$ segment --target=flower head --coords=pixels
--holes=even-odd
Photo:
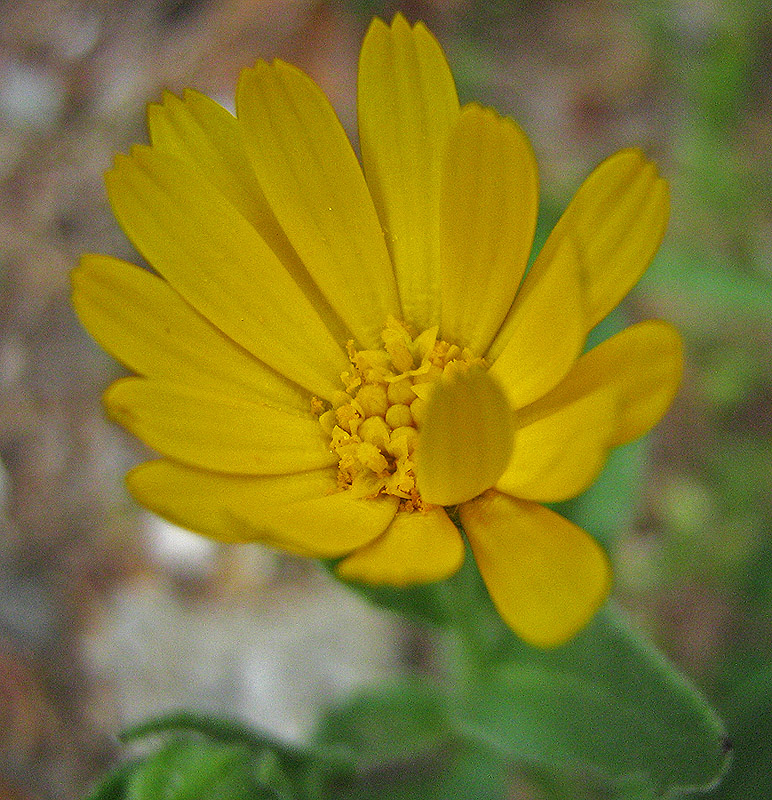
[[[643,273],[662,239],[668,213],[668,190],[655,168],[638,150],[623,150],[602,163],[586,180],[525,275],[536,222],[538,183],[534,153],[516,123],[474,103],[460,108],[451,73],[437,42],[422,24],[411,27],[399,14],[389,26],[375,19],[362,46],[357,87],[361,165],[322,90],[300,70],[280,61],[244,70],[238,84],[236,117],[199,93],[168,94],[148,112],[151,143],[118,157],[107,177],[109,198],[120,225],[157,274],[108,256],[86,255],[74,275],[74,304],[85,326],[104,347],[137,374],[111,385],[104,399],[111,416],[164,456],[133,469],[127,484],[139,502],[180,525],[224,541],[258,540],[297,554],[339,559],[339,575],[373,584],[402,586],[448,578],[465,557],[459,520],[494,602],[506,622],[525,640],[544,647],[562,643],[580,629],[604,600],[610,586],[608,559],[586,532],[541,504],[577,496],[597,477],[611,448],[642,435],[661,418],[677,389],[682,362],[679,334],[661,320],[638,323],[582,355],[587,332],[613,309]]]

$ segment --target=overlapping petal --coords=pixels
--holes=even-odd
[[[388,528],[382,536],[347,556],[337,567],[337,573],[344,579],[361,581],[371,585],[385,585],[401,587],[432,582],[445,579],[456,573],[463,562],[464,546],[460,534],[443,509],[436,507],[422,513],[398,512]]]
[[[538,180],[535,158],[526,136],[516,123],[476,104],[471,104],[463,109],[449,137],[443,168],[440,200],[441,338],[466,345],[479,355],[485,353],[508,312],[525,270],[535,231],[538,202]]]
[[[404,319],[421,330],[440,323],[439,226],[439,202],[442,158],[447,137],[458,115],[458,101],[454,81],[441,47],[422,23],[411,27],[399,13],[390,27],[378,19],[373,20],[363,42],[359,64],[358,93],[359,136],[364,170],[395,268]]]
[[[619,393],[615,384],[605,384],[586,394],[566,396],[565,403],[550,414],[517,429],[515,436],[515,447],[509,463],[496,484],[496,488],[517,498],[542,502],[556,502],[575,497],[591,485],[604,466],[616,430]]]
[[[145,377],[167,379],[198,388],[224,392],[296,412],[308,412],[310,395],[251,356],[201,316],[164,281],[146,270],[108,256],[86,255],[72,275],[74,306],[83,324],[104,348],[130,369]]]
[[[337,377],[348,365],[347,359],[317,311],[257,232],[226,198],[195,169],[169,155],[138,147],[133,149],[131,157],[117,157],[115,167],[106,177],[111,205],[124,230],[144,257],[192,306],[236,342],[282,374],[316,394],[330,398],[338,388]]]
[[[363,347],[380,346],[380,332],[388,315],[400,317],[400,306],[393,270],[382,232],[361,168],[343,129],[325,95],[311,79],[295,67],[276,60],[272,65],[262,62],[241,74],[237,95],[238,118],[242,125],[244,144],[270,208],[324,296]]]
[[[290,413],[237,396],[168,381],[125,378],[114,383],[105,394],[105,404],[111,417],[161,454],[190,465],[224,472],[255,475],[299,472],[334,465],[337,459],[329,450],[329,438],[325,436],[316,418],[310,414]]]
[[[663,238],[669,214],[669,190],[666,182],[658,176],[656,166],[638,149],[627,149],[618,152],[600,164],[583,183],[550,235],[526,279],[526,283],[538,280],[565,236],[570,236],[577,247],[579,259],[586,281],[588,330],[606,316],[628,293],[649,265]]]
[[[284,266],[340,341],[345,341],[350,335],[307,271],[275,217],[264,195],[244,148],[240,127],[235,117],[227,110],[209,98],[192,90],[185,90],[182,100],[165,91],[162,103],[148,105],[148,126],[153,149],[168,153],[200,171],[203,177],[216,187],[253,226]]]
[[[514,416],[503,392],[487,371],[472,367],[468,371],[455,373],[444,378],[433,387],[422,424],[416,468],[417,485],[424,500],[438,505],[452,506],[470,499],[494,485],[504,470],[511,454],[514,434]]]
[[[333,468],[288,475],[260,477],[228,475],[196,469],[165,460],[144,463],[131,471],[127,477],[129,489],[138,502],[176,524],[225,542],[259,541],[299,555],[327,558],[339,557],[372,541],[387,528],[395,515],[397,502],[392,498],[365,500],[353,498],[350,492],[336,492],[336,472]]]
[[[584,306],[584,285],[580,266],[575,249],[567,236],[552,253],[549,264],[544,268],[538,281],[530,281],[519,291],[511,310],[487,357],[493,362],[490,371],[503,387],[513,408],[521,408],[541,397],[564,378],[580,354],[586,337]]]
[[[633,325],[602,343],[581,357],[564,381],[551,392],[520,412],[521,425],[526,425],[560,411],[565,406],[583,396],[589,396],[602,387],[614,387],[618,397],[615,415],[615,429],[609,445],[616,446],[637,438],[652,428],[662,417],[671,404],[680,384],[683,370],[683,345],[679,333],[672,325],[660,320],[650,320]]]
[[[541,505],[515,499],[494,491],[461,506],[459,513],[481,573],[493,601],[502,617],[512,629],[528,643],[542,647],[556,646],[565,642],[585,625],[607,596],[610,586],[610,569],[606,555],[597,543],[579,527]]]

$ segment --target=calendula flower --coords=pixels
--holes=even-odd
[[[440,46],[423,25],[410,26],[399,14],[389,26],[375,19],[363,41],[357,85],[361,165],[325,95],[305,73],[281,61],[259,63],[239,77],[236,116],[192,90],[149,107],[150,146],[137,146],[106,175],[110,202],[124,231],[157,274],[105,255],[86,255],[74,275],[74,305],[96,341],[139,376],[116,381],[105,394],[106,408],[114,419],[164,456],[133,469],[127,483],[137,501],[177,524],[223,541],[261,541],[293,553],[337,560],[342,578],[399,587],[441,580],[458,571],[464,556],[462,528],[501,617],[526,641],[543,647],[562,643],[585,625],[609,591],[610,575],[606,554],[587,533],[543,505],[576,496],[596,478],[611,448],[640,436],[659,420],[674,396],[683,365],[679,335],[664,321],[642,321],[582,355],[587,333],[616,306],[645,270],[662,239],[668,214],[668,189],[639,150],[622,150],[599,166],[583,184],[526,274],[537,214],[537,168],[528,140],[516,123],[474,103],[460,109],[454,82]]]

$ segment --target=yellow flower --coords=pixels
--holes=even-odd
[[[158,275],[108,256],[86,255],[74,275],[74,304],[87,330],[137,376],[116,381],[104,396],[110,415],[164,457],[133,469],[127,481],[137,501],[180,525],[223,541],[261,541],[303,556],[338,558],[342,578],[400,587],[443,579],[457,571],[464,556],[461,523],[492,598],[506,623],[527,642],[544,647],[563,643],[586,623],[608,594],[608,559],[592,537],[542,504],[574,497],[595,480],[611,448],[642,435],[660,419],[674,396],[683,366],[677,331],[662,321],[639,322],[582,356],[587,332],[614,308],[646,269],[661,240],[668,216],[668,189],[639,150],[622,150],[599,166],[583,184],[523,280],[537,217],[537,169],[528,141],[516,123],[474,103],[460,109],[451,73],[437,41],[421,23],[412,28],[399,14],[389,26],[375,19],[363,42],[357,83],[361,166],[325,95],[309,77],[286,62],[259,63],[239,78],[236,117],[192,90],[149,107],[150,146],[137,146],[107,174],[108,195],[120,225]]]

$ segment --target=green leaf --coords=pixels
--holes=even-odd
[[[553,769],[587,771],[605,776],[613,785],[637,775],[660,794],[709,789],[727,767],[728,740],[723,726],[701,695],[658,652],[638,638],[615,614],[607,609],[600,612],[588,628],[566,646],[548,652],[522,647],[513,661],[490,672],[458,702],[456,729],[469,738],[494,746],[515,759]]]
[[[268,750],[276,753],[284,764],[294,765],[315,758],[324,758],[324,754],[310,753],[307,749],[288,744],[267,733],[253,728],[236,719],[210,716],[206,714],[182,710],[177,710],[144,720],[123,731],[119,738],[126,743],[149,736],[170,733],[198,734],[216,742],[224,744],[237,744],[261,753]]]
[[[734,761],[715,796],[715,800],[746,800],[750,798],[772,797],[772,714],[772,666],[767,666],[754,674],[739,687],[730,705],[733,711],[730,721],[730,728],[736,748]]]
[[[113,770],[98,783],[86,796],[85,800],[123,800],[125,796],[126,786],[132,773],[136,768],[138,762],[133,760],[119,766]]]
[[[252,756],[246,748],[239,746],[221,745],[177,740],[169,743],[135,770],[127,782],[125,800],[250,800],[269,799],[276,796],[266,791],[261,791],[255,782],[253,774]]]
[[[473,748],[457,740],[450,727],[446,712],[447,697],[435,684],[417,678],[410,678],[393,685],[364,692],[345,704],[328,712],[319,725],[315,740],[324,748],[350,752],[357,773],[333,783],[330,796],[338,800],[467,800],[502,800],[506,795],[508,761],[499,754],[475,743]]]
[[[404,761],[439,749],[450,740],[452,735],[445,711],[445,699],[437,687],[427,681],[410,678],[395,684],[376,688],[361,693],[343,705],[330,709],[320,721],[314,739],[317,744],[327,750],[346,754],[351,763],[360,771],[377,767],[385,762]]]
[[[435,800],[501,800],[510,796],[509,791],[511,767],[508,760],[496,751],[478,745],[473,748],[469,747],[458,747],[454,752],[453,758],[444,771],[440,780],[435,786],[435,795],[421,795],[421,800],[428,798]]]
[[[256,772],[259,785],[270,789],[277,800],[295,800],[296,796],[291,780],[283,768],[279,758],[274,751],[264,751],[258,760]]]
[[[124,742],[171,733],[177,734],[177,742],[189,742],[192,748],[199,742],[209,740],[205,747],[219,747],[227,750],[225,746],[248,753],[257,784],[267,792],[265,796],[277,800],[293,800],[299,798],[314,800],[321,796],[319,788],[330,775],[348,775],[353,768],[347,755],[315,747],[300,747],[282,741],[267,733],[254,729],[235,719],[216,717],[189,711],[174,711],[141,722],[124,731],[120,737]]]
[[[381,769],[362,774],[358,779],[347,784],[335,787],[329,797],[335,800],[471,800],[505,800],[509,795],[510,772],[506,761],[499,756],[478,747],[474,749],[450,750],[420,759],[416,758],[409,762],[385,764]]]

